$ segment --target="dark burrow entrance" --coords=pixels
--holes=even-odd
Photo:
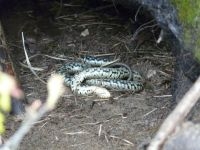
[[[113,100],[103,100],[92,97],[76,97],[72,94],[67,92],[58,103],[57,107],[40,121],[35,124],[35,126],[24,139],[20,149],[125,149],[135,149],[148,142],[155,133],[171,109],[171,102],[172,98],[170,88],[173,71],[173,64],[174,60],[168,47],[164,42],[156,43],[160,29],[157,24],[148,13],[138,6],[133,11],[129,11],[122,7],[109,3],[93,3],[86,1],[82,2],[74,1],[53,1],[49,2],[41,1],[39,5],[27,1],[15,3],[15,7],[6,4],[3,13],[2,20],[7,39],[22,87],[25,93],[27,102],[30,103],[36,99],[44,100],[46,97],[46,86],[33,75],[26,65],[24,52],[22,47],[21,32],[24,33],[27,43],[28,53],[32,65],[40,78],[44,81],[64,63],[71,61],[78,58],[82,55],[111,56],[116,58],[120,58],[120,61],[139,71],[145,79],[146,83],[143,91],[133,94],[125,92],[111,91],[113,95]],[[9,118],[6,136],[11,136],[21,122],[16,123],[13,118]]]

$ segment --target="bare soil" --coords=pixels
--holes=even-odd
[[[144,90],[135,94],[112,91],[113,100],[103,100],[92,97],[83,97],[75,96],[67,92],[60,100],[56,108],[40,120],[24,139],[19,150],[41,150],[45,149],[52,150],[59,149],[80,150],[92,149],[96,150],[105,149],[121,149],[125,150],[132,149],[142,149],[142,145],[148,143],[172,108],[171,103],[172,98],[170,90],[170,84],[172,79],[174,58],[172,57],[170,52],[163,43],[157,44],[152,29],[142,31],[137,39],[131,39],[134,32],[129,19],[107,13],[103,10],[108,10],[115,12],[115,7],[102,8],[98,11],[79,6],[64,7],[62,13],[57,15],[56,19],[50,20],[46,15],[36,17],[26,8],[18,8],[6,14],[3,20],[7,38],[19,77],[19,80],[25,93],[27,102],[30,103],[36,99],[40,99],[44,101],[46,97],[46,86],[33,75],[29,69],[21,65],[25,58],[22,46],[21,33],[23,31],[26,39],[34,41],[28,43],[29,48],[28,53],[32,66],[44,69],[41,71],[36,71],[40,78],[45,81],[63,63],[71,61],[71,58],[77,58],[81,55],[102,55],[109,54],[116,58],[120,58],[122,62],[139,71],[147,81]],[[13,117],[8,118],[6,138],[13,134],[20,124],[20,122],[16,122]],[[66,61],[56,60],[45,55],[62,58]],[[81,34],[85,30],[89,30],[89,35],[83,36]]]

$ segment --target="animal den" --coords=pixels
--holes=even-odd
[[[69,84],[64,95],[60,100],[56,108],[36,123],[34,127],[23,140],[20,149],[99,149],[142,149],[145,144],[149,142],[173,107],[171,88],[171,82],[173,78],[174,66],[174,58],[168,45],[165,41],[160,39],[161,29],[155,19],[141,5],[137,5],[131,10],[125,8],[112,2],[88,1],[50,1],[52,2],[41,1],[33,5],[32,1],[22,1],[20,2],[13,2],[13,5],[5,4],[2,13],[2,22],[6,36],[18,77],[25,94],[27,103],[30,104],[36,99],[45,100],[47,93],[45,84],[42,81],[46,82],[47,78],[52,74],[59,70],[65,64],[77,62],[82,62],[80,59],[86,56],[93,56],[97,59],[110,59],[111,62],[122,63],[132,70],[137,71],[142,78],[142,89],[134,91],[121,90],[116,87],[115,89],[107,89],[112,97],[103,99],[95,95],[79,95],[72,92]],[[12,135],[19,126],[20,122],[16,123],[11,117],[7,124],[7,128],[6,137]],[[22,44],[22,31],[24,34],[26,49],[32,68],[37,73],[38,77],[34,75],[27,64]],[[98,68],[106,68],[110,65],[103,67],[98,65]],[[95,72],[94,71],[89,72],[89,76]],[[120,86],[121,82],[117,82],[117,86]],[[118,65],[115,69],[123,66]],[[100,72],[98,76],[103,76]],[[86,84],[81,80],[81,84]],[[85,90],[83,85],[81,90]]]

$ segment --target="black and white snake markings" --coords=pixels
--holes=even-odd
[[[65,83],[65,85],[71,87],[73,93],[80,95],[85,96],[95,95],[100,98],[110,98],[111,96],[110,92],[106,89],[112,89],[120,91],[124,91],[137,92],[143,89],[143,87],[142,76],[136,71],[131,70],[126,64],[121,63],[117,63],[104,58],[91,56],[86,56],[82,58],[82,62],[75,62],[64,64],[59,68],[58,73],[64,75]]]

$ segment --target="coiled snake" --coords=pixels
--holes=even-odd
[[[110,92],[106,89],[114,89],[120,91],[127,91],[136,92],[142,90],[143,86],[142,79],[141,75],[137,72],[132,70],[126,65],[122,63],[117,63],[114,61],[110,61],[109,59],[105,59],[100,57],[88,56],[81,58],[82,62],[75,62],[64,64],[62,65],[58,71],[58,73],[64,75],[65,82],[66,86],[67,86],[71,87],[72,91],[77,94],[80,95],[86,96],[93,95],[93,94],[101,98],[110,98],[111,96]],[[100,67],[103,66],[105,67]],[[118,66],[120,67],[115,67]]]

